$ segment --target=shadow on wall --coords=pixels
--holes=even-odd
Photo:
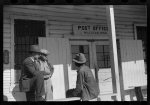
[[[24,92],[20,92],[19,89],[19,85],[17,85],[13,88],[12,95],[14,99],[14,101],[26,101],[26,97]]]

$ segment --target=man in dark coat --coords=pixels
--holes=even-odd
[[[86,59],[84,55],[85,54],[80,53],[78,54],[77,54],[75,59],[72,60],[74,61],[76,66],[77,66],[77,76],[76,87],[73,92],[73,96],[80,96],[83,102],[84,101],[96,101],[97,98],[99,94],[99,89],[98,84],[95,79],[92,73],[92,72],[89,67],[85,65],[86,61]]]
[[[29,82],[30,89],[27,93],[26,91],[26,95],[27,101],[44,101],[45,96],[43,95],[45,94],[44,91],[45,93],[44,86],[44,77],[45,73],[44,71],[40,71],[39,68],[39,64],[38,59],[40,54],[40,50],[38,46],[36,45],[31,45],[30,50],[31,56],[26,58],[23,62],[23,67],[21,77],[22,78],[24,77],[29,78],[30,82],[29,80],[30,84]]]

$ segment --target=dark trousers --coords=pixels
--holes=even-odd
[[[29,92],[26,92],[26,97],[27,101],[43,101],[42,95],[43,96],[45,94],[44,85],[44,78],[42,74],[37,74],[37,75],[32,78],[31,77],[30,83],[30,87],[31,85],[30,90]]]

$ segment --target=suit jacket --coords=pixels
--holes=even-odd
[[[43,71],[39,71],[39,67],[38,66],[33,58],[34,57],[30,57],[26,58],[23,62],[21,77],[26,76],[28,78],[33,78],[31,77],[35,76],[40,73],[41,74],[45,75],[45,72]]]
[[[80,68],[81,69],[77,71],[77,76],[76,87],[73,93],[74,96],[80,96],[83,101],[91,100],[92,99],[97,98],[97,97],[99,94],[99,89],[98,84],[95,79],[92,73],[92,72],[88,66],[84,65]]]

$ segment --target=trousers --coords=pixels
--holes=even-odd
[[[27,101],[43,101],[45,93],[44,84],[44,79],[43,75],[39,73],[39,75],[38,73],[35,77],[34,75],[32,79],[31,77],[30,83],[30,87],[31,85],[30,91],[26,92],[26,97]]]
[[[44,80],[45,96],[45,100],[48,101],[53,100],[53,88],[51,78],[50,78],[46,80]]]

